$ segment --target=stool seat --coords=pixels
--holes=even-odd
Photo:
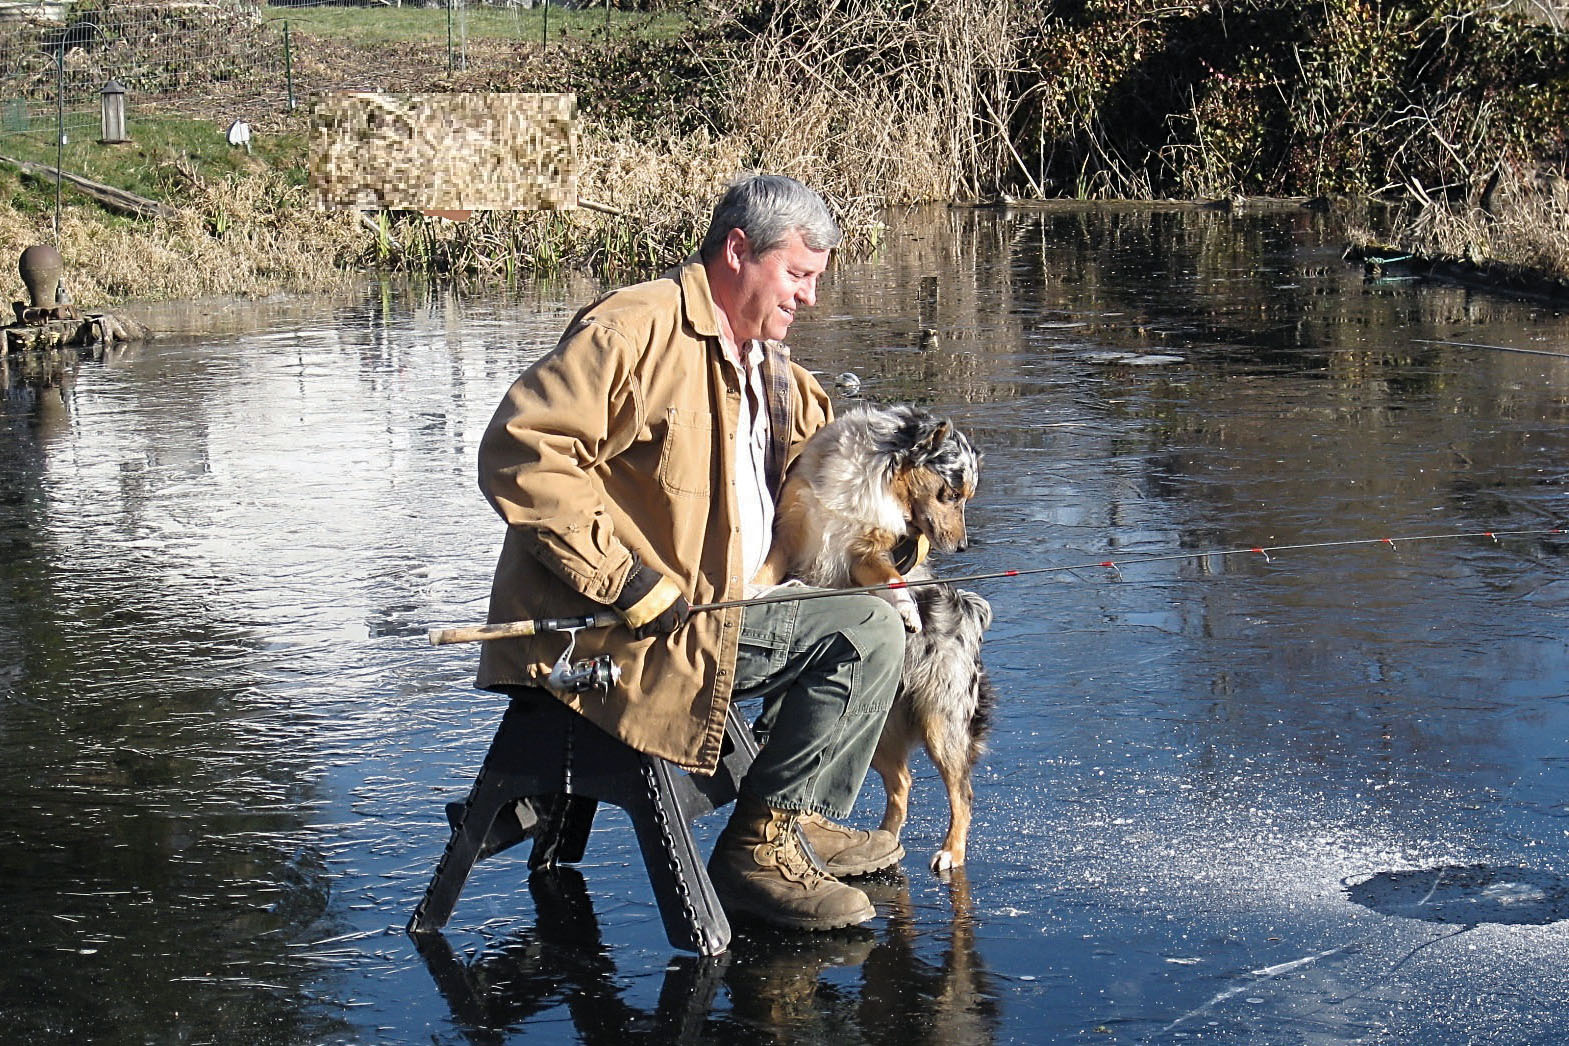
[[[732,934],[691,836],[690,822],[731,802],[758,749],[750,728],[733,713],[728,721],[719,767],[713,776],[684,773],[666,760],[638,752],[593,725],[545,691],[527,690],[515,693],[466,800],[447,806],[452,833],[431,881],[407,928],[411,934],[434,933],[447,923],[475,862],[531,838],[530,871],[581,861],[599,802],[620,806],[630,816],[669,941],[675,947],[711,956],[725,952]]]

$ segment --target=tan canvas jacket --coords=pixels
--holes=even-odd
[[[657,279],[610,294],[579,313],[558,345],[514,382],[484,434],[479,453],[480,488],[509,525],[496,571],[488,616],[491,622],[594,613],[617,597],[630,571],[634,549],[645,563],[675,580],[691,604],[744,598],[740,536],[732,476],[741,391],[732,365],[726,363],[706,273],[696,256]],[[610,653],[623,671],[613,691],[566,695],[561,700],[632,747],[707,773],[716,767],[731,695],[742,610],[696,613],[675,634],[636,641],[624,626],[580,632],[573,659]],[[784,466],[805,439],[830,419],[831,409],[821,386],[776,343],[769,343],[764,376],[777,451],[770,454],[770,478],[776,495]],[[550,634],[483,644],[477,686],[542,685],[566,643],[565,635]]]

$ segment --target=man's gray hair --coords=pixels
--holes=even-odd
[[[793,230],[799,230],[805,245],[812,250],[826,250],[839,245],[842,233],[821,197],[799,181],[782,175],[754,174],[739,178],[730,184],[715,207],[709,228],[700,247],[700,256],[706,260],[716,255],[732,229],[739,229],[745,234],[754,254],[759,255],[782,245]]]

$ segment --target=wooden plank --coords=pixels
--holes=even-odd
[[[112,210],[140,217],[172,217],[178,212],[166,204],[68,172],[62,172],[51,166],[0,155],[0,161],[19,169],[23,174],[52,182],[57,176],[91,198]]]

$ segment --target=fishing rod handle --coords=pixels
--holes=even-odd
[[[430,644],[434,646],[532,636],[540,632],[587,628],[607,627],[621,622],[619,615],[612,611],[606,610],[590,615],[577,617],[545,618],[472,626],[429,630],[428,635]]]

